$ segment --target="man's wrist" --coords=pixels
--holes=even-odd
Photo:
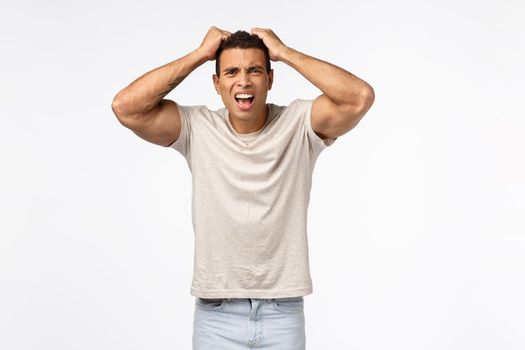
[[[294,54],[295,50],[292,48],[285,46],[284,49],[282,49],[278,58],[278,61],[280,61],[284,63],[289,64],[292,55]]]
[[[195,61],[196,61],[198,66],[199,66],[208,61],[213,59],[215,57],[210,57],[208,53],[205,52],[202,48],[203,47],[199,47],[190,53],[190,54]]]

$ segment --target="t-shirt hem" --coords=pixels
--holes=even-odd
[[[179,113],[180,123],[180,129],[179,136],[173,142],[166,146],[165,147],[169,148],[173,148],[177,150],[180,149],[181,145],[185,138],[186,129],[189,127],[186,124],[186,117],[184,109],[179,104],[175,102],[177,108]]]
[[[190,294],[195,297],[206,298],[251,298],[268,299],[277,298],[294,297],[305,296],[313,293],[313,288],[311,287],[282,290],[224,290],[204,291],[191,287]]]
[[[313,129],[311,123],[311,111],[314,100],[303,100],[309,102],[310,104],[307,110],[305,117],[306,121],[306,125],[309,133],[313,139],[313,141],[318,143],[320,147],[321,151],[330,146],[337,140],[337,136],[336,138],[326,138],[324,139],[320,137],[316,133]]]

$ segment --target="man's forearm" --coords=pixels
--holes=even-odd
[[[322,91],[330,100],[339,105],[358,106],[362,105],[364,100],[373,92],[372,88],[369,84],[347,71],[332,64],[307,55],[288,47],[280,54],[280,61],[284,62],[296,70],[308,80]]]
[[[194,70],[208,60],[201,50],[197,49],[190,53],[174,61],[146,73],[138,78],[116,95],[113,101],[113,108],[126,115],[134,115],[145,114],[151,110],[172,90],[177,86]]]

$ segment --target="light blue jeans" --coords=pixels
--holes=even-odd
[[[305,350],[305,332],[304,301],[303,296],[297,297],[270,299],[233,298],[210,299],[195,298],[195,309],[193,327],[193,350],[235,350],[256,348],[257,349],[290,350]]]

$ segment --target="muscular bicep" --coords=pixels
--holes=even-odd
[[[311,124],[314,131],[322,138],[336,138],[342,136],[356,126],[359,120],[357,117],[356,112],[352,113],[352,109],[348,107],[343,108],[332,102],[326,95],[322,94],[315,99],[312,106],[311,117]]]
[[[127,122],[124,125],[131,130],[138,136],[145,140],[155,144],[167,147],[178,139],[181,129],[181,119],[177,105],[173,100],[163,99],[155,108],[145,115],[139,116],[132,118]]]

